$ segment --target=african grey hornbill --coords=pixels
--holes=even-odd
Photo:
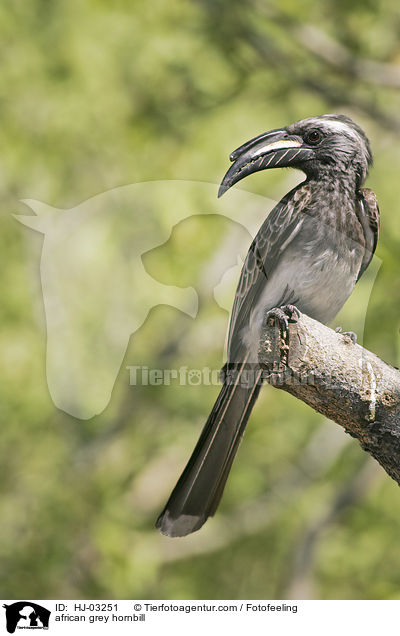
[[[346,116],[331,114],[304,119],[289,126],[259,135],[235,150],[230,157],[233,164],[224,176],[219,192],[219,197],[241,179],[254,172],[277,167],[294,167],[304,172],[307,178],[282,198],[263,223],[247,254],[235,296],[228,337],[228,347],[223,386],[189,461],[157,522],[161,532],[172,537],[186,535],[199,529],[216,510],[248,419],[262,384],[262,371],[257,360],[261,326],[266,310],[271,309],[284,322],[292,317],[296,307],[302,312],[323,323],[329,323],[341,308],[372,258],[378,238],[379,212],[375,194],[370,190],[361,188],[372,160],[369,142],[362,129]]]

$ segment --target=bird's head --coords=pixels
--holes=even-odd
[[[341,173],[347,176],[354,175],[356,189],[360,188],[367,175],[372,159],[369,141],[362,129],[347,116],[334,114],[329,114],[300,120],[284,128],[275,129],[255,137],[238,148],[229,157],[233,163],[223,178],[218,195],[222,195],[233,185],[251,173],[277,167],[293,167],[301,170],[310,178],[317,178],[330,173],[335,178]]]

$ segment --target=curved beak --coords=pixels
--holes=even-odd
[[[255,137],[241,146],[231,153],[230,160],[234,162],[225,175],[219,188],[218,197],[222,196],[230,187],[248,175],[263,170],[278,167],[297,167],[300,163],[314,158],[314,150],[305,146],[301,137],[291,135],[284,129],[276,129]]]

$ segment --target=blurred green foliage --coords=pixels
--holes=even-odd
[[[191,219],[178,228],[168,243],[144,257],[147,271],[169,284],[195,286],[202,302],[196,322],[166,306],[157,307],[129,344],[108,409],[89,421],[78,421],[55,408],[47,391],[45,371],[45,324],[40,285],[39,262],[42,238],[14,221],[11,212],[27,212],[20,199],[31,197],[65,209],[98,193],[120,185],[154,179],[187,179],[218,183],[226,168],[228,152],[253,135],[307,116],[333,111],[348,114],[364,127],[371,140],[376,162],[367,184],[377,192],[383,216],[378,254],[381,264],[370,299],[363,344],[389,362],[398,364],[400,287],[398,274],[400,235],[398,219],[400,155],[399,87],[400,83],[399,5],[393,0],[358,2],[199,0],[143,3],[126,1],[79,0],[6,0],[0,5],[1,219],[1,322],[0,545],[1,597],[6,598],[398,598],[400,593],[399,494],[396,485],[340,428],[284,393],[266,386],[254,411],[218,513],[201,532],[179,541],[161,537],[152,526],[193,446],[217,392],[215,386],[130,386],[126,364],[141,364],[159,368],[220,366],[227,319],[203,281],[209,260],[224,242],[225,226],[220,219]],[[278,171],[246,179],[243,188],[278,198],[288,190],[289,172]],[[344,326],[351,328],[351,311],[346,312]]]

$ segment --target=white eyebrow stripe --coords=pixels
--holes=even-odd
[[[345,133],[352,137],[354,139],[360,140],[360,135],[347,123],[327,118],[316,118],[312,121],[318,126],[319,125],[326,129],[331,131],[335,131]]]
[[[254,156],[259,156],[257,155],[263,154],[270,151],[270,150],[289,149],[293,147],[297,147],[301,146],[301,142],[294,140],[282,140],[276,141],[265,145],[258,149],[254,154]]]

